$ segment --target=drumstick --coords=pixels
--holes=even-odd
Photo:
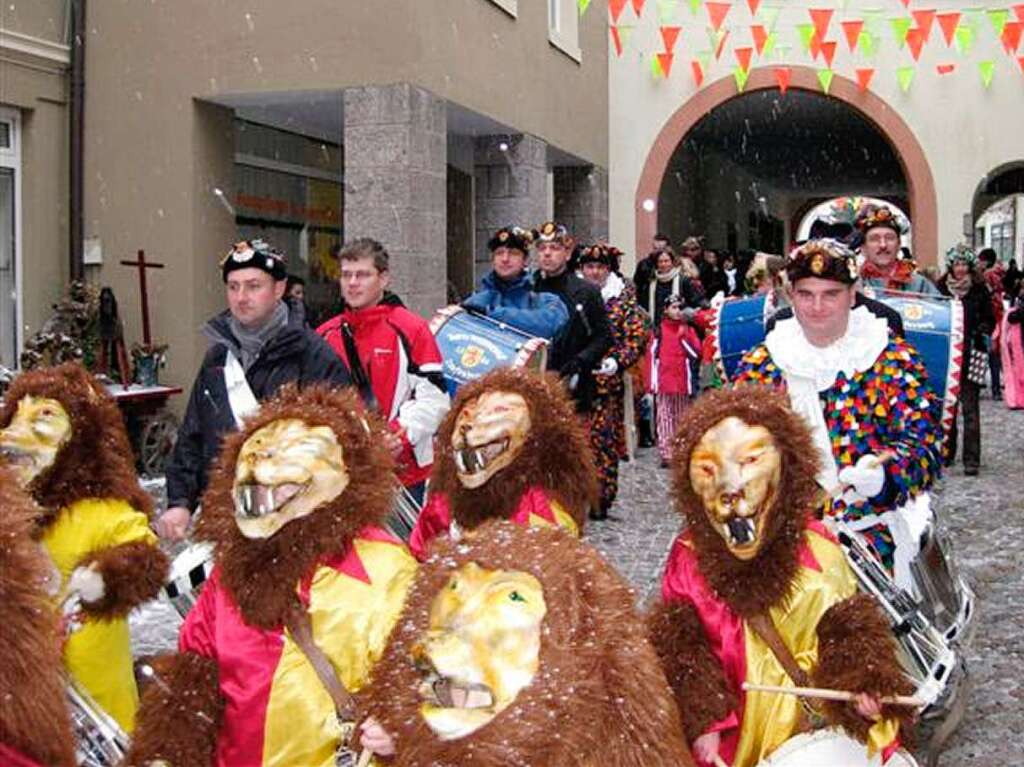
[[[884,450],[877,454],[878,462],[879,466],[884,466],[896,457],[896,452],[889,450]],[[843,495],[851,486],[840,483],[835,486],[827,490],[827,494],[831,497],[836,498]]]
[[[775,693],[795,695],[803,697],[817,698],[838,701],[853,702],[858,694],[848,691],[825,688],[803,687],[787,687],[755,684],[744,682],[742,688],[746,691],[751,691]],[[879,703],[902,706],[917,707],[924,707],[928,703],[918,697],[897,695],[895,696],[886,696],[879,698]]]

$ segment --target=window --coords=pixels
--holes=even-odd
[[[1005,223],[992,225],[990,232],[991,236],[990,246],[996,253],[999,260],[1006,261],[1013,257],[1014,241],[1015,230],[1013,222],[1007,222]]]
[[[20,247],[21,230],[20,219],[20,155],[18,143],[19,115],[15,110],[0,109],[0,365],[10,368],[16,368],[20,346],[21,279]]]
[[[549,30],[554,33],[558,33],[561,29],[560,18],[560,8],[561,0],[548,0],[548,20]]]
[[[579,44],[579,19],[577,7],[577,0],[548,0],[548,27],[549,43],[578,63],[581,62],[582,53]]]

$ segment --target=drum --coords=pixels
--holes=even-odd
[[[169,581],[164,585],[163,594],[171,603],[182,618],[186,617],[198,598],[202,586],[212,571],[214,564],[214,549],[212,543],[191,543],[172,560]]]
[[[75,752],[76,764],[80,767],[114,767],[121,764],[128,750],[129,738],[113,718],[100,708],[80,685],[72,677],[66,677],[66,689],[72,728],[75,739]]]
[[[784,743],[765,759],[758,763],[758,767],[808,767],[812,766],[847,767],[879,767],[883,764],[880,752],[869,758],[866,746],[850,737],[841,730],[834,728],[828,728],[795,736]],[[885,763],[886,767],[917,767],[918,763],[911,755],[902,749],[897,749]]]
[[[459,386],[483,375],[493,369],[504,367],[522,367],[541,372],[545,371],[548,341],[534,337],[513,327],[476,313],[467,311],[455,304],[438,311],[431,321],[430,328],[435,337],[443,359],[443,371],[450,395],[454,396]]]
[[[422,510],[421,506],[404,486],[399,485],[391,511],[386,520],[385,525],[387,529],[407,544]]]

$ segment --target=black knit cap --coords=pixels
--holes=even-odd
[[[527,255],[534,239],[534,233],[530,230],[524,229],[518,226],[507,226],[498,230],[491,238],[488,243],[488,248],[492,253],[502,247],[518,250]]]
[[[267,273],[276,281],[286,280],[287,276],[287,267],[284,255],[274,249],[267,243],[260,239],[238,241],[221,261],[222,277],[226,283],[229,274],[235,270],[251,268],[259,269]]]
[[[850,285],[857,281],[859,273],[855,254],[846,246],[837,240],[827,239],[810,240],[791,251],[786,261],[785,272],[791,284],[795,284],[798,280],[810,277],[814,277]]]

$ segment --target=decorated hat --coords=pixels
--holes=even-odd
[[[524,229],[518,226],[507,226],[498,230],[491,238],[488,243],[488,248],[492,253],[498,249],[503,247],[518,250],[526,254],[534,240],[534,233],[530,230]]]
[[[906,222],[897,214],[887,207],[865,202],[857,212],[854,226],[863,234],[876,227],[888,227],[900,235],[904,234],[907,230]]]
[[[553,221],[547,221],[541,225],[536,234],[536,242],[559,242],[567,247],[572,247],[573,239],[565,226]]]
[[[579,266],[589,263],[599,263],[607,266],[611,271],[618,271],[620,257],[624,254],[617,247],[604,243],[597,243],[582,249],[579,259]]]
[[[221,261],[222,277],[225,282],[231,272],[240,269],[255,268],[266,272],[276,281],[284,280],[288,277],[285,256],[260,239],[238,241]]]
[[[859,278],[856,256],[850,249],[839,241],[828,239],[809,240],[809,241],[791,251],[787,259],[785,268],[786,274],[791,284],[795,284],[798,280],[810,277],[815,277],[851,285]]]
[[[974,268],[978,262],[977,255],[971,247],[963,243],[960,243],[946,251],[945,261],[947,270],[952,269],[953,265],[958,262],[965,262],[969,267]]]
[[[703,250],[703,238],[698,236],[689,236],[684,239],[680,246],[680,250],[695,249]]]

